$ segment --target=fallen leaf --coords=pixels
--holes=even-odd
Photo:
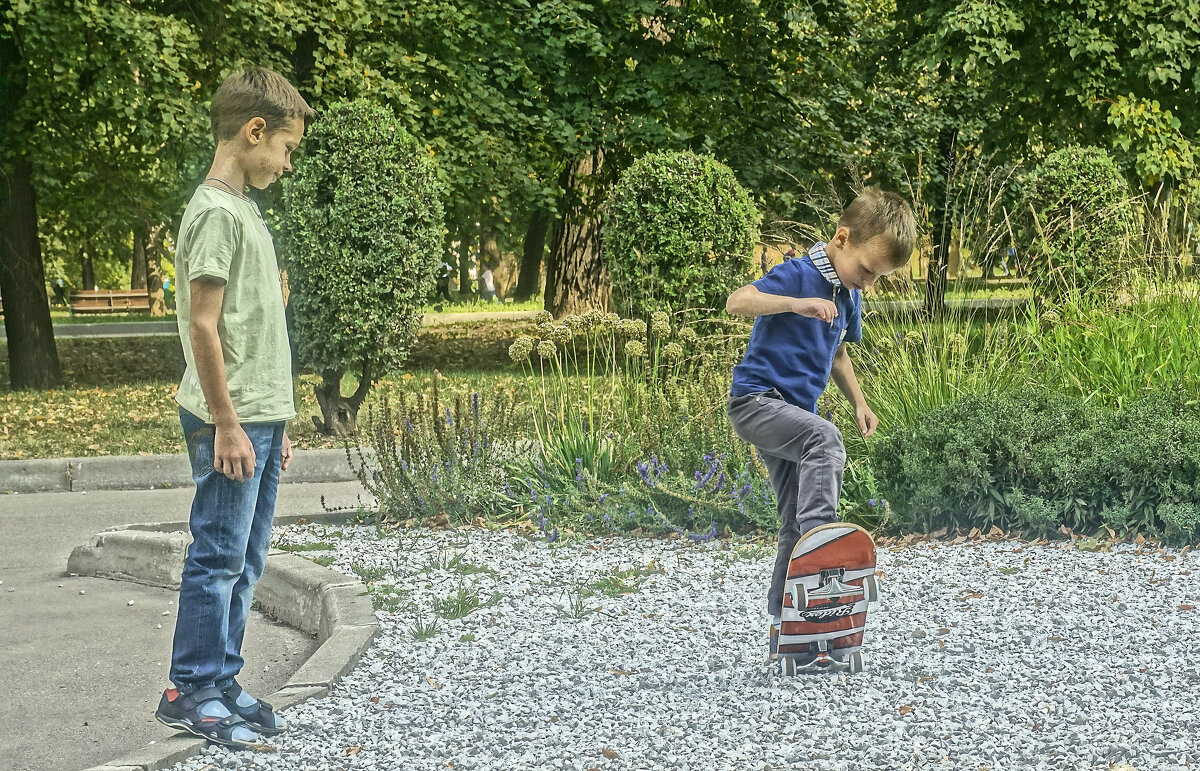
[[[603,756],[608,759],[615,759],[619,757],[619,754],[614,750],[610,748],[605,748],[601,751]]]
[[[354,745],[356,746],[351,746],[346,749],[345,754],[348,756],[352,756],[358,754],[361,750],[360,746]]]
[[[369,700],[371,703],[376,704],[380,701],[380,697],[376,696],[375,697],[371,697]]]
[[[630,674],[630,671],[625,670],[613,669],[609,669],[609,673],[616,675],[620,675],[622,676]]]
[[[910,714],[915,711],[915,708],[910,705],[903,705],[898,709],[899,715],[905,715]]]
[[[1184,604],[1179,606],[1179,610],[1184,611],[1189,611],[1194,610],[1196,606],[1193,604]]]
[[[426,679],[430,686],[436,690],[439,690],[442,686],[430,676],[426,674]]]

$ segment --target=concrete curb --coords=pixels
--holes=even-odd
[[[20,493],[150,489],[195,486],[186,454],[175,455],[107,456],[80,458],[15,460],[0,461],[0,490]],[[358,478],[347,460],[345,449],[296,450],[291,467],[283,473],[281,481],[289,483],[310,483],[354,481]],[[363,448],[363,455],[369,471],[374,470],[374,455],[370,448]],[[355,464],[359,463],[358,452],[351,451]]]
[[[360,581],[284,551],[272,550],[254,595],[260,609],[269,616],[319,638],[321,645],[278,691],[264,699],[280,710],[312,698],[326,695],[332,686],[352,669],[371,646],[380,629],[364,585]],[[97,534],[89,544],[75,548],[68,561],[68,572],[109,577],[177,589],[191,537],[184,522],[165,522],[110,529]],[[86,771],[158,771],[198,753],[208,745],[204,739],[177,734]],[[305,517],[308,521],[347,522],[344,512]],[[297,515],[276,518],[278,524],[290,524],[302,517]]]

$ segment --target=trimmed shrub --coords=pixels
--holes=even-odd
[[[660,152],[641,157],[621,177],[610,198],[603,236],[604,260],[609,268],[618,305],[626,312],[641,316],[654,309],[723,308],[728,294],[750,280],[752,250],[757,240],[760,216],[747,190],[741,186],[730,169],[713,158],[688,152]]]
[[[1079,401],[1046,389],[1022,388],[1006,392],[971,395],[932,412],[913,427],[889,434],[871,454],[879,478],[893,511],[892,526],[903,531],[928,532],[946,527],[973,527],[1042,532],[1054,529],[1046,521],[1044,502],[1062,500],[1054,468],[1093,419]]]
[[[407,134],[389,110],[364,99],[332,105],[311,128],[297,155],[296,170],[284,185],[283,237],[294,321],[292,339],[299,365],[323,375],[317,394],[325,419],[319,429],[339,434],[352,433],[364,390],[344,399],[338,389],[342,376],[351,371],[368,387],[373,380],[397,368],[404,360],[420,326],[422,304],[432,288],[442,246],[443,208],[434,167],[423,145]]]
[[[1126,259],[1133,247],[1133,234],[1138,221],[1137,207],[1127,182],[1105,150],[1094,147],[1069,146],[1053,152],[1024,181],[1021,193],[1023,219],[1027,222],[1026,238],[1030,241],[1030,263],[1026,269],[1032,288],[1040,296],[1054,301],[1072,291],[1105,295],[1115,289],[1124,272],[1130,267]]]
[[[894,529],[927,532],[943,528],[974,527],[1024,532],[1028,536],[1049,535],[1064,525],[1080,533],[1098,533],[1107,527],[1121,534],[1162,534],[1174,540],[1200,539],[1200,406],[1183,385],[1150,392],[1120,412],[1086,406],[1081,399],[1044,389],[1028,388],[968,397],[931,413],[917,426],[896,432],[883,440],[873,453],[876,472],[892,506]]]

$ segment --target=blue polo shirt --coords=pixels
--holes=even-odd
[[[758,317],[755,321],[745,356],[733,370],[731,395],[739,397],[776,388],[787,402],[815,413],[818,399],[827,387],[835,354],[841,343],[861,341],[861,293],[837,285],[828,279],[814,263],[812,257],[807,256],[783,262],[753,284],[761,293],[799,298],[814,297],[833,301],[838,309],[838,315],[831,324],[818,319],[788,312]],[[816,252],[830,270],[821,250]]]

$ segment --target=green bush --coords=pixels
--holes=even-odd
[[[892,528],[927,532],[943,528],[996,526],[1030,536],[1047,535],[1064,525],[1079,533],[1098,533],[1107,527],[1121,534],[1163,534],[1175,540],[1195,540],[1200,534],[1200,408],[1190,389],[1180,386],[1150,392],[1120,411],[1086,405],[1080,398],[1037,387],[970,396],[929,414],[922,424],[890,434],[871,456],[893,511]]]
[[[1080,402],[1044,389],[1021,388],[1005,392],[973,394],[930,413],[912,427],[893,432],[875,448],[872,457],[893,513],[892,525],[899,530],[927,532],[946,527],[1000,527],[1006,530],[1045,529],[1042,501],[1060,499],[1054,468],[1090,423],[1091,417]]]
[[[422,145],[406,133],[388,109],[363,99],[331,106],[313,126],[297,154],[295,171],[284,187],[283,243],[291,290],[290,308],[294,319],[292,339],[299,365],[322,374],[326,384],[317,392],[328,427],[339,420],[339,410],[349,411],[351,426],[358,406],[335,391],[343,373],[355,372],[366,384],[402,364],[420,326],[422,304],[432,288],[443,237],[443,206],[433,164]]]
[[[1133,247],[1133,234],[1137,224],[1137,207],[1127,183],[1108,154],[1102,148],[1071,146],[1053,152],[1024,181],[1022,188],[1022,214],[1027,224],[1025,236],[1030,242],[1030,263],[1026,269],[1033,289],[1040,297],[1055,300],[1070,292],[1108,294],[1114,289],[1122,275],[1130,267],[1126,259]]]
[[[748,192],[740,185],[729,168],[710,157],[686,152],[662,152],[643,156],[622,175],[610,199],[604,229],[603,251],[620,307],[631,314],[642,315],[653,309],[722,308],[729,293],[749,280],[752,251],[758,237],[759,214]]]

